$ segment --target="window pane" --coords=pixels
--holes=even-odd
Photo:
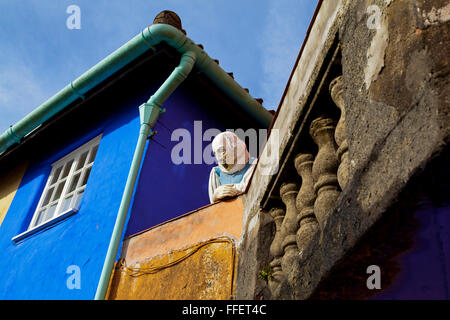
[[[94,161],[99,145],[97,145],[92,149],[91,154],[89,160],[88,164],[89,163],[92,163]]]
[[[51,198],[54,188],[52,188],[54,187],[50,188],[47,192],[45,199],[42,205],[43,206],[47,205],[49,202]]]
[[[81,184],[82,186],[86,185],[87,181],[88,181],[89,175],[91,171],[91,168],[93,167],[91,167],[87,169],[83,178],[83,183]]]
[[[60,179],[62,179],[66,177],[70,171],[71,167],[73,163],[73,160],[70,160],[66,165],[64,169],[63,173]]]
[[[88,156],[88,151],[85,152],[81,155],[77,165],[76,171],[77,170],[83,167],[86,160],[87,154]]]
[[[69,209],[70,208],[70,204],[73,197],[73,195],[71,195],[65,198],[62,206],[62,210],[61,213]]]
[[[51,183],[52,184],[53,184],[57,181],[59,176],[62,169],[62,165],[61,167],[57,168],[54,173]]]
[[[45,215],[45,211],[47,210],[43,209],[45,210],[41,210],[38,214],[38,216],[34,224],[34,226],[37,226],[42,223],[43,219]]]
[[[63,190],[65,183],[65,181],[59,183],[57,188],[55,194],[53,201],[54,201],[58,200],[61,196],[61,194]]]
[[[48,210],[44,221],[46,221],[50,220],[53,216],[55,212],[57,204],[53,204]]]
[[[73,208],[79,208],[84,193],[85,187],[88,181],[93,163],[97,154],[99,145],[99,136],[97,138],[75,150],[52,165],[51,176],[43,192],[40,204],[35,213],[33,227],[42,224],[67,211]]]
[[[76,198],[74,206],[76,208],[78,208],[80,203],[81,202],[84,191],[83,189],[82,191],[81,191],[76,194]]]
[[[72,179],[72,181],[68,191],[67,192],[69,193],[75,190],[79,179],[81,174],[82,173],[77,173]]]

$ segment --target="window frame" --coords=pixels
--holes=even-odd
[[[88,182],[82,183],[88,171],[88,179],[97,155],[98,149],[102,135],[99,135],[71,152],[60,159],[51,164],[52,168],[40,198],[26,232],[32,230],[59,220],[68,213],[73,212],[77,212]],[[48,215],[48,210],[55,205],[56,206],[50,218],[37,222],[40,217],[40,213],[45,210],[44,215]],[[54,199],[59,189],[52,190],[51,198],[47,200],[48,191],[54,188],[58,188],[63,182],[63,187],[57,199]],[[86,156],[82,167],[77,169],[79,161],[86,151],[88,152]],[[62,210],[64,205],[66,205],[65,201],[69,194],[72,194],[68,207]],[[76,175],[78,176],[74,190],[68,191],[72,184]],[[63,177],[67,164],[72,162],[69,172]],[[89,163],[94,148],[96,150],[94,157]],[[75,195],[82,193],[80,199],[76,199]],[[54,182],[55,173],[59,174],[57,178]]]

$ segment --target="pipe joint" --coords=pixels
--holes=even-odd
[[[146,28],[143,32],[143,37],[148,40],[148,42],[154,45],[159,44],[162,40],[168,43],[176,49],[179,50],[184,47],[187,41],[187,37],[179,30],[171,25],[161,24],[153,24]]]
[[[143,125],[147,125],[151,128],[152,128],[154,127],[159,116],[162,112],[161,111],[161,107],[155,103],[148,102],[143,104],[142,104],[139,108],[141,124],[141,128]]]
[[[141,36],[145,44],[154,52],[156,51],[156,49],[152,44],[146,37],[144,33],[145,32],[145,28],[141,33]]]

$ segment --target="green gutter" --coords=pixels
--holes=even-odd
[[[179,65],[151,98],[145,103],[139,107],[141,123],[139,136],[123,195],[108,249],[95,297],[96,301],[105,299],[110,279],[124,228],[127,215],[142,159],[143,153],[150,130],[153,128],[161,112],[161,107],[164,102],[170,95],[184,80],[192,70],[197,57],[193,52],[187,51],[182,57]]]
[[[2,153],[12,145],[20,142],[22,138],[44,122],[79,98],[84,99],[84,95],[90,90],[103,81],[151,48],[143,39],[141,35],[138,35],[82,75],[68,85],[21,120],[4,132],[0,137],[0,153]]]
[[[251,117],[257,120],[262,126],[269,127],[272,115],[264,108],[239,85],[198,46],[178,29],[167,24],[155,24],[150,26],[82,75],[25,117],[7,130],[0,137],[0,154],[16,143],[20,143],[21,139],[47,120],[79,98],[83,99],[86,93],[134,60],[161,42],[164,41],[182,53],[190,51],[197,56],[195,67],[206,75],[209,79],[235,102]]]

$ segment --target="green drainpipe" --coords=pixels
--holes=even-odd
[[[112,271],[117,254],[131,200],[142,159],[143,153],[150,130],[153,129],[159,116],[162,111],[161,107],[164,102],[171,94],[184,80],[189,74],[193,68],[196,60],[196,54],[190,51],[183,54],[179,65],[150,99],[145,103],[139,107],[141,126],[138,140],[124,191],[114,227],[110,242],[97,289],[95,297],[96,301],[105,299]]]
[[[258,108],[259,104],[211,59],[207,55],[204,51],[177,29],[168,25],[157,24],[151,26],[142,32],[143,38],[150,44],[158,43],[162,40],[183,53],[180,64],[146,104],[140,105],[141,127],[138,141],[119,210],[108,250],[95,296],[96,301],[105,299],[118,249],[124,228],[127,215],[142,159],[143,152],[150,129],[154,127],[160,113],[162,105],[169,96],[188,75],[195,66],[232,97],[244,103],[250,114],[265,124],[270,123],[271,116],[268,112],[261,117],[261,112]]]

